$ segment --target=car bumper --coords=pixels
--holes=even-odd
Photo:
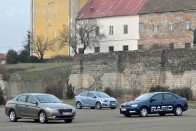
[[[63,114],[58,112],[47,112],[47,116],[49,120],[61,120],[70,119],[74,119],[75,115],[76,117],[76,112],[71,112]]]
[[[137,108],[133,108],[121,107],[120,110],[120,114],[130,114],[134,115],[139,114],[139,110]]]
[[[101,104],[103,108],[116,108],[117,107],[117,103],[110,103],[102,102]]]

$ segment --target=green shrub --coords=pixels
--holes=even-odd
[[[168,92],[169,90],[169,88],[160,86],[154,86],[156,87],[151,87],[149,91],[150,92]]]
[[[6,61],[6,63],[9,64],[14,64],[18,63],[18,56],[17,52],[11,49],[7,52]]]
[[[172,92],[178,95],[187,99],[187,100],[191,100],[193,96],[191,88],[185,87],[183,88],[179,88],[171,89],[171,93]]]
[[[29,51],[25,50],[22,50],[19,55],[19,62],[23,63],[27,63],[28,61],[28,57],[30,56]]]
[[[74,97],[74,86],[73,88],[71,84],[67,86],[66,97],[69,99],[73,99]]]
[[[4,93],[1,87],[0,88],[0,105],[1,105],[5,104],[5,100],[4,96],[3,92]]]
[[[28,57],[28,62],[31,63],[38,63],[39,62],[39,58],[36,56],[32,56],[34,55]]]
[[[112,97],[117,98],[123,98],[124,96],[124,91],[121,89],[119,89],[115,88],[117,89],[106,88],[105,87],[104,92]]]

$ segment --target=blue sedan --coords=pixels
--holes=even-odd
[[[115,109],[117,105],[117,100],[115,98],[111,97],[105,93],[104,92],[96,91],[86,91],[79,94],[80,95],[75,96],[75,102],[77,109],[81,109],[83,107],[90,107],[92,109],[96,109],[94,108],[98,109],[107,108]]]
[[[183,111],[186,111],[188,108],[188,106],[186,98],[183,98],[175,94],[168,92],[156,92],[154,93],[147,93],[140,96],[133,101],[128,102],[124,103],[120,106],[120,113],[122,114],[126,117],[130,117],[133,115],[138,115],[144,117],[148,115],[149,114],[154,114],[158,113],[161,116],[163,116],[168,113],[174,113],[174,115],[179,116],[181,116]]]

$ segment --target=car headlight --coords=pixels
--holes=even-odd
[[[50,108],[46,108],[47,111],[52,112],[56,112],[56,109]]]
[[[75,107],[74,109],[73,107],[72,112],[76,112]]]
[[[138,107],[138,104],[132,104],[134,105],[129,105],[134,108]]]
[[[102,102],[108,103],[108,100],[102,100]]]

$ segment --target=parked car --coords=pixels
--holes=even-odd
[[[82,107],[90,107],[92,109],[96,109],[94,108],[98,109],[107,108],[115,109],[117,106],[117,100],[114,98],[110,96],[103,92],[97,91],[86,91],[79,94],[80,95],[75,96],[75,100],[76,108],[78,109],[82,109]]]
[[[133,115],[138,115],[144,117],[148,115],[149,114],[153,114],[157,113],[161,116],[163,116],[168,113],[174,113],[174,115],[179,116],[181,116],[183,111],[186,111],[188,108],[188,106],[186,98],[183,98],[175,94],[168,92],[157,92],[153,93],[147,93],[142,95],[138,97],[133,101],[128,102],[124,103],[120,106],[120,113],[124,115],[126,117],[130,117]]]
[[[74,118],[76,114],[75,108],[67,104],[64,104],[63,102],[53,95],[48,94],[28,93],[26,94],[22,94],[17,96],[13,99],[9,101],[6,103],[5,112],[8,117],[9,115],[9,118],[11,122],[15,122],[19,119],[27,118],[30,119],[35,119],[33,120],[38,121],[41,123],[45,123],[49,121],[47,120],[63,120],[67,123],[71,123]]]

